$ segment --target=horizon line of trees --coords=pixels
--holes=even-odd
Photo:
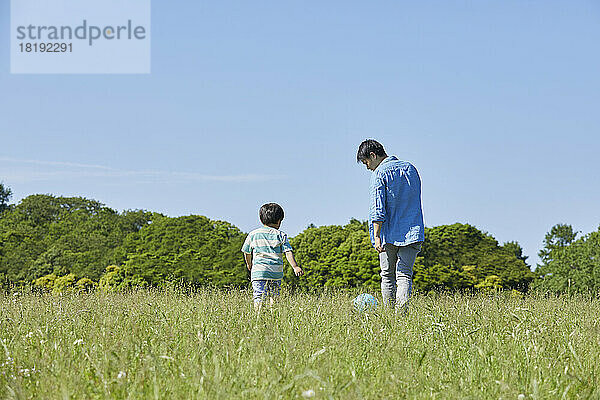
[[[97,201],[78,197],[60,197],[38,194],[28,196],[17,204],[9,204],[11,190],[0,183],[0,281],[4,284],[32,284],[43,289],[58,292],[69,290],[91,290],[96,287],[111,290],[142,286],[159,286],[171,281],[182,281],[193,285],[248,286],[248,275],[240,250],[246,234],[232,224],[198,215],[171,217],[143,210],[116,211]],[[493,236],[468,224],[456,223],[426,228],[425,241],[414,266],[414,285],[417,290],[493,290],[510,289],[525,292],[530,289],[557,292],[600,291],[600,231],[579,237],[570,225],[557,224],[546,235],[543,248],[539,253],[542,263],[532,272],[517,241],[500,244]],[[345,225],[315,226],[311,224],[302,232],[290,239],[296,258],[307,272],[303,278],[295,277],[287,265],[284,283],[297,289],[310,289],[322,287],[379,287],[379,260],[370,243],[366,222],[352,219]]]

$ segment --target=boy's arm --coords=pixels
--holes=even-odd
[[[244,255],[244,260],[246,264],[248,270],[251,271],[252,263],[252,256],[251,235],[249,234],[246,238],[243,245],[241,249]]]
[[[250,253],[245,253],[244,251],[244,259],[248,270],[251,271],[252,263],[252,254]]]
[[[285,254],[286,258],[292,267],[296,276],[302,276],[304,273],[302,269],[297,264],[292,251],[286,251]]]

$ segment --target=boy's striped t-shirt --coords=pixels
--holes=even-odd
[[[293,251],[292,247],[289,242],[287,235],[283,232],[274,228],[268,227],[262,227],[252,231],[248,234],[241,250],[245,253],[252,255],[251,280],[281,280],[283,277],[283,254],[288,251]]]

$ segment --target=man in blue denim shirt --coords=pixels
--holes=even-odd
[[[370,184],[370,198],[369,229],[372,244],[379,254],[382,281],[381,287],[384,303],[391,306],[396,305],[396,309],[407,309],[412,287],[413,266],[424,239],[424,226],[421,202],[421,180],[415,167],[408,162],[399,160],[394,156],[388,156],[380,143],[371,139],[360,143],[357,155],[357,162],[362,162],[372,173]]]

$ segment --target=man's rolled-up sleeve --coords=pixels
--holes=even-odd
[[[371,181],[370,188],[370,208],[369,217],[370,221],[380,221],[382,222],[386,220],[385,210],[386,196],[386,188],[384,180],[379,176],[377,174],[373,174]]]

